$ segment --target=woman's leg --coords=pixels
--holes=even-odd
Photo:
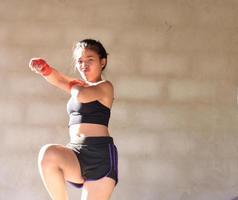
[[[114,179],[107,177],[105,177],[95,181],[88,181],[84,182],[84,186],[83,187],[81,200],[109,200],[112,193],[115,187],[115,180],[112,180]]]
[[[81,175],[80,166],[76,156],[72,150],[66,147],[59,145],[46,145],[41,148],[39,155],[38,163],[40,174],[46,188],[50,195],[53,200],[66,200],[68,199],[67,195],[66,186],[65,180],[68,180],[72,182],[81,183],[84,181]]]

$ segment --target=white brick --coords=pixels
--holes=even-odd
[[[109,58],[110,58],[112,53],[111,52],[112,47],[115,45],[115,35],[110,32],[108,32],[106,28],[101,27],[96,24],[94,26],[90,26],[92,25],[82,23],[80,26],[81,27],[73,26],[69,26],[69,27],[71,31],[64,32],[65,41],[64,42],[71,47],[69,48],[71,49],[73,48],[73,44],[83,39],[88,38],[94,38],[98,40],[102,43],[109,54]]]
[[[191,183],[195,182],[199,185],[203,185],[207,183],[208,183],[207,186],[210,187],[214,187],[212,183],[213,182],[216,182],[216,187],[226,187],[226,183],[223,180],[229,178],[229,172],[228,165],[223,163],[225,160],[224,159],[222,163],[220,163],[221,165],[214,166],[213,164],[213,160],[211,159],[197,159],[195,160],[190,160],[192,161],[188,167],[188,173],[187,180]],[[208,180],[214,180],[211,182]]]
[[[187,80],[174,80],[169,82],[168,88],[169,98],[173,101],[180,101],[187,102],[191,101],[196,102],[202,101],[204,102],[208,102],[214,99],[215,98],[216,84],[215,82],[209,81],[205,81]]]
[[[195,28],[184,29],[179,30],[176,31],[171,34],[169,42],[169,49],[175,49],[180,52],[186,52],[190,53],[192,52],[211,53],[209,52],[217,53],[224,52],[222,53],[228,52],[230,48],[229,48],[230,40],[230,35],[231,35],[230,31],[224,30],[222,32],[215,30],[207,30]]]
[[[138,69],[139,60],[132,58],[134,57],[128,56],[130,53],[130,52],[126,50],[112,50],[108,58],[108,65],[106,71],[106,75],[107,73],[110,78],[112,76],[116,78],[118,77],[118,74],[122,74],[131,75],[135,74]]]
[[[193,17],[192,13],[191,8],[185,5],[185,3],[182,3],[178,1],[151,1],[149,5],[146,1],[141,1],[137,9],[139,9],[138,22],[151,25],[158,26],[158,23],[161,27],[162,25],[167,26],[166,30],[168,31],[174,27],[172,26],[182,26],[187,23],[190,22],[192,17]]]
[[[52,94],[53,89],[42,77],[32,72],[31,76],[30,77],[27,73],[26,75],[16,74],[15,73],[11,74],[11,75],[8,80],[8,84],[9,92],[13,93],[12,94],[17,96],[22,95],[26,97],[25,95],[30,95],[39,96],[43,96],[41,95],[47,96],[47,93],[51,92]]]
[[[227,56],[223,56],[211,54],[207,54],[209,55],[201,55],[193,59],[193,68],[192,75],[193,77],[198,79],[198,78],[206,80],[217,79],[230,80],[233,76],[233,71],[232,66],[229,65],[229,59]]]
[[[31,156],[36,155],[40,149],[41,145],[42,146],[49,143],[66,145],[65,144],[69,142],[69,136],[68,129],[65,125],[65,127],[58,125],[58,127],[49,127],[31,126],[27,125],[29,126],[15,126],[15,127],[18,131],[21,134],[16,134],[16,131],[13,129],[5,128],[3,133],[2,148],[2,152],[6,152],[6,156],[8,151],[9,152],[28,152],[30,157]]]
[[[29,72],[27,74],[23,74],[12,72],[10,76],[7,76],[7,81],[6,79],[5,84],[7,84],[8,88],[6,96],[12,97],[13,98],[24,99],[25,102],[27,102],[31,103],[32,100],[39,99],[39,98],[43,100],[43,102],[46,97],[51,99],[52,100],[54,99],[60,101],[64,101],[66,105],[66,103],[69,97],[71,97],[67,93],[60,89],[48,83],[44,78],[39,75],[32,72],[31,72],[29,68]]]
[[[228,139],[227,134],[230,133],[230,130],[226,131],[222,130],[222,131],[217,130],[215,131],[206,132],[198,131],[191,132],[190,141],[192,145],[191,144],[190,153],[190,157],[195,158],[201,159],[205,159],[209,160],[215,157],[219,160],[226,159],[233,159],[235,155],[236,157],[237,151],[237,147],[238,137],[235,135],[230,134],[230,136]],[[198,149],[202,149],[201,151]],[[218,127],[214,128],[217,129]]]
[[[161,130],[159,131],[166,130],[186,130],[190,131],[193,130],[197,130],[210,131],[212,126],[217,121],[216,117],[223,113],[222,111],[218,112],[212,107],[208,105],[202,105],[197,104],[197,105],[192,104],[184,105],[170,105],[158,106],[146,104],[138,104],[133,106],[134,108],[130,114],[130,122],[131,126],[139,127],[144,130]],[[224,121],[224,123],[218,124],[214,127],[215,129],[216,126],[225,128],[224,127],[226,123],[231,124],[227,121]],[[223,110],[223,112],[231,112],[232,107]],[[232,126],[229,130],[232,131],[234,130],[232,129],[235,125],[232,119]],[[230,116],[235,119],[233,114]]]
[[[75,19],[77,19],[76,17],[78,16],[78,12],[81,12],[82,19],[82,23],[89,24],[90,25],[99,26],[103,23],[107,25],[107,27],[111,28],[115,28],[113,30],[120,28],[122,28],[118,26],[119,23],[124,25],[125,26],[134,22],[135,22],[137,14],[137,10],[135,9],[131,9],[131,6],[125,1],[115,2],[112,4],[109,3],[109,1],[101,2],[103,1],[96,1],[92,2],[85,2],[84,7],[80,3],[76,8],[76,13]],[[91,13],[94,13],[94,14],[89,14],[88,11],[89,9]],[[126,16],[126,22],[124,17],[121,16]],[[100,13],[108,13],[105,15]],[[87,19],[87,22],[85,23],[85,19]],[[96,14],[97,18],[95,15]]]
[[[27,50],[23,50],[22,48],[10,47],[2,46],[0,49],[0,54],[1,58],[0,63],[0,71],[6,72],[10,72],[15,71],[15,72],[20,71],[26,71],[28,66],[29,60],[28,58],[26,61],[26,57],[23,55],[27,54]]]
[[[206,74],[207,78],[201,76],[202,74],[197,73],[197,79],[191,80],[173,80],[168,83],[168,97],[171,101],[176,102],[200,103],[222,104],[231,105],[235,105],[237,100],[236,101],[237,95],[237,87],[235,83],[232,83],[232,78],[231,80],[225,79],[222,77],[216,76],[217,80],[212,80],[214,78],[211,72],[210,75]],[[211,81],[207,76],[211,77]],[[226,74],[223,75],[226,76]]]
[[[236,84],[233,84],[227,81],[228,80],[222,80],[224,81],[219,81],[217,82],[216,95],[217,97],[215,102],[218,104],[223,104],[232,106],[236,106],[238,102],[238,89]],[[218,98],[221,97],[223,98]]]
[[[32,23],[22,22],[24,23],[16,23],[11,27],[12,26],[8,27],[11,28],[11,32],[17,31],[17,34],[10,34],[8,37],[9,40],[8,43],[16,45],[22,45],[29,46],[27,45],[43,46],[47,48],[47,46],[55,46],[62,47],[62,44],[64,44],[64,41],[62,40],[63,36],[63,32],[57,31],[58,27],[56,26],[47,26],[47,24],[41,23],[36,24]],[[45,31],[46,25],[47,27],[47,31]],[[40,35],[39,33],[40,30]]]
[[[237,11],[237,2],[235,1],[229,1],[229,3],[226,3],[222,1],[218,2],[216,1],[214,2],[212,1],[202,4],[198,2],[195,2],[194,6],[195,6],[198,23],[200,23],[202,27],[203,26],[211,27],[215,29],[219,29],[221,30],[225,28],[232,28],[235,23],[236,25],[237,21],[236,15]]]
[[[233,75],[233,79],[232,77],[233,82],[237,85],[237,79],[238,69],[237,65],[238,59],[236,55],[237,55],[238,47],[238,46],[235,45],[231,47],[231,51],[235,53],[232,53],[229,58],[229,71],[231,71]]]
[[[168,54],[170,53],[164,54],[166,53],[154,53],[148,52],[150,53],[146,53],[141,57],[142,61],[140,67],[142,74],[148,75],[163,76],[184,76],[188,74],[189,70],[188,62],[189,64],[189,62],[187,57],[183,57],[182,55]]]
[[[56,125],[58,124],[67,126],[68,122],[68,118],[66,110],[66,106],[65,103],[53,102],[55,101],[50,102],[46,100],[47,101],[37,102],[31,102],[33,103],[27,105],[26,112],[26,123],[28,124],[41,125]]]
[[[213,129],[215,132],[217,131],[221,132],[220,131],[227,133],[230,132],[236,132],[238,129],[238,123],[237,125],[238,116],[237,112],[238,108],[237,105],[233,106],[228,106],[222,105],[224,106],[217,106],[216,109],[214,109],[215,118],[214,119]],[[225,115],[223,114],[226,113]]]
[[[159,151],[158,149],[157,156],[161,159],[162,159],[166,158],[171,160],[178,161],[178,160],[190,157],[190,151],[193,149],[194,145],[194,141],[190,139],[190,133],[182,132],[184,131],[175,130],[173,131],[160,131],[158,134],[157,146],[159,146]]]
[[[66,18],[68,13],[69,14],[72,18],[72,14],[70,15],[70,10],[72,11],[73,15],[75,15],[77,8],[73,9],[73,7],[70,8],[72,9],[65,9],[64,3],[62,6],[62,3],[52,1],[52,2],[48,1],[43,3],[35,4],[35,2],[33,1],[27,1],[19,3],[20,2],[14,1],[10,1],[8,2],[2,2],[1,12],[2,16],[5,20],[17,20],[17,19],[25,21],[42,21],[46,20],[46,19],[50,21],[54,19],[56,20],[57,18],[61,20]],[[14,7],[18,9],[18,12],[14,12],[15,9],[11,9],[14,8]],[[46,18],[50,16],[52,18]]]
[[[137,132],[125,131],[123,131],[123,134],[127,136],[125,137],[118,137],[115,139],[115,143],[117,144],[120,155],[127,155],[131,156],[131,155],[143,156],[148,156],[157,154],[160,148],[159,143],[160,143],[159,138],[160,138],[159,135],[160,134],[152,133],[149,134],[144,131],[142,133],[142,131],[138,134]]]
[[[173,131],[159,131],[157,132],[142,130],[135,127],[134,129],[121,129],[112,131],[112,135],[114,138],[116,146],[117,145],[120,156],[124,157],[129,156],[145,157],[156,156],[158,160],[166,158],[172,160],[177,160],[182,159],[186,157],[190,157],[190,151],[194,149],[195,141],[190,138],[189,134],[177,130]]]
[[[155,158],[155,159],[151,160],[147,158],[143,158],[145,159],[136,160],[136,159],[131,160],[130,165],[128,169],[133,169],[133,174],[134,176],[130,178],[132,179],[133,177],[134,181],[138,180],[143,180],[144,183],[152,183],[158,185],[156,186],[168,187],[172,188],[176,187],[177,183],[179,183],[180,174],[178,172],[178,167],[176,167],[176,163],[172,161],[166,160],[159,160]]]
[[[134,106],[134,110],[132,111],[130,116],[131,118],[131,123],[136,125],[142,128],[145,128],[149,130],[162,130],[178,128],[182,128],[186,127],[187,121],[187,116],[188,108],[182,107],[171,107],[173,106],[165,107],[154,106],[147,104],[140,104],[142,105],[138,105]]]
[[[1,109],[0,122],[2,124],[14,124],[23,123],[24,121],[24,108],[22,105],[23,102],[18,102],[12,101],[15,99],[4,98],[6,99],[0,99],[2,100],[0,101],[5,100],[4,102],[0,102],[0,111]]]
[[[10,31],[4,27],[7,25],[4,26],[2,23],[2,26],[0,28],[0,40],[1,44],[5,43],[7,40],[10,33]]]
[[[116,98],[136,99],[145,100],[152,100],[159,99],[160,95],[162,95],[161,92],[162,94],[163,83],[158,80],[155,80],[137,77],[125,77],[117,80],[115,84],[115,94]]]
[[[1,157],[0,162],[3,163],[1,169],[0,173],[1,177],[2,177],[0,181],[1,189],[5,191],[5,192],[0,194],[0,199],[5,199],[9,198],[14,199],[20,198],[21,199],[29,199],[33,196],[40,191],[37,192],[37,191],[42,183],[40,179],[39,173],[37,167],[37,157],[31,157],[31,158],[26,154],[21,154],[21,155],[16,152],[11,154],[11,159],[9,159],[9,154],[8,152],[8,157],[4,158]],[[10,184],[5,181],[11,177],[11,181],[13,181],[14,185]],[[44,195],[37,195],[36,199],[41,199],[37,196],[41,196],[44,197]],[[29,190],[29,186],[31,186],[32,187],[30,193]],[[24,166],[24,170],[23,171],[21,167],[19,166]],[[17,189],[21,187],[21,190]],[[26,156],[21,156],[24,155]]]
[[[114,102],[113,106],[111,110],[111,115],[110,124],[109,122],[110,127],[114,127],[114,126],[118,127],[118,126],[122,128],[123,127],[127,127],[130,123],[129,108],[127,104],[122,102],[120,102],[120,100],[116,98]]]
[[[139,53],[141,51],[151,51],[165,48],[167,47],[169,38],[168,39],[167,33],[159,30],[153,30],[147,29],[140,27],[133,27],[131,26],[128,31],[124,32],[120,35],[120,40],[119,38],[120,43],[118,44],[118,48],[125,48],[125,45],[132,53],[135,52]],[[143,56],[143,55],[144,54],[140,55]]]

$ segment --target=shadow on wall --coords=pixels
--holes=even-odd
[[[231,200],[238,200],[238,197],[236,197]]]

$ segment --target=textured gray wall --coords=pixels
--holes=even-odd
[[[0,81],[1,85],[0,102],[0,128],[1,132],[0,159],[0,199],[13,199],[36,200],[49,199],[37,172],[37,155],[41,146],[47,143],[57,143],[66,144],[68,140],[66,105],[68,96],[61,91],[49,85],[40,77],[32,73],[28,68],[29,58],[37,56],[44,57],[50,64],[68,75],[79,76],[72,70],[72,46],[75,41],[89,37],[99,39],[110,53],[108,68],[104,76],[115,84],[116,96],[110,127],[110,131],[118,146],[120,157],[120,181],[111,199],[147,200],[231,200],[238,196],[238,110],[237,106],[238,70],[238,17],[238,0],[232,0],[122,0],[118,1],[102,0],[85,1],[77,0],[0,0]],[[79,199],[80,191],[70,187],[70,199]]]

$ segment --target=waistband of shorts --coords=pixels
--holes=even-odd
[[[86,145],[90,145],[105,144],[113,144],[113,138],[109,136],[100,136],[98,137],[80,137],[80,143]]]

